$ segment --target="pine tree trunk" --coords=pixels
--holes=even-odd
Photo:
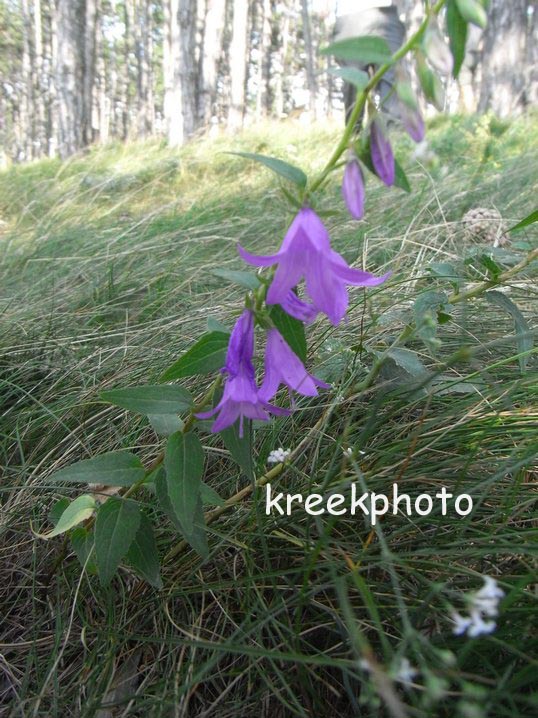
[[[308,0],[301,0],[302,24],[305,50],[307,83],[309,92],[309,108],[312,118],[316,118],[317,102],[317,83],[315,71],[314,53],[308,5]]]
[[[197,127],[197,99],[196,94],[197,83],[196,60],[196,30],[197,4],[196,0],[179,0],[180,53],[178,58],[179,64],[179,75],[181,86],[183,121],[183,134],[185,140],[193,135]]]
[[[527,57],[528,29],[530,0],[513,0],[509,3],[504,0],[491,0],[488,15],[488,23],[484,36],[484,44],[480,63],[482,76],[478,111],[492,110],[501,117],[519,112],[527,106],[528,102],[527,94],[528,90],[525,80],[525,72]],[[535,45],[538,39],[534,38]]]
[[[247,52],[248,0],[235,0],[233,6],[233,27],[229,54],[230,74],[230,104],[228,118],[228,124],[231,129],[236,129],[242,126],[245,112],[245,97],[247,70]]]
[[[217,91],[217,80],[218,64],[222,50],[222,34],[225,17],[226,0],[207,0],[203,36],[201,58],[201,66],[199,88],[199,123],[203,126],[208,126],[214,113]]]
[[[258,120],[264,114],[270,111],[270,89],[269,85],[271,62],[271,4],[270,0],[260,0],[260,20],[259,35],[260,39],[258,48],[257,79],[256,114]]]
[[[284,90],[284,80],[288,75],[288,50],[290,42],[290,14],[286,5],[283,6],[283,15],[277,16],[277,22],[280,21],[278,26],[280,30],[279,37],[278,49],[276,53],[276,59],[273,64],[275,73],[274,90],[274,113],[279,120],[284,114],[285,103]]]

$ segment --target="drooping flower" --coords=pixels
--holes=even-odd
[[[375,171],[378,176],[386,185],[390,186],[394,184],[395,176],[395,166],[394,157],[390,143],[384,134],[382,129],[378,121],[374,120],[371,125],[370,132],[370,150],[371,158]]]
[[[347,163],[345,168],[342,186],[342,192],[345,203],[349,212],[354,219],[359,220],[363,217],[364,213],[365,192],[364,179],[363,174],[358,159],[353,155]]]
[[[316,318],[318,311],[313,305],[303,301],[298,297],[294,291],[290,290],[284,299],[284,300],[279,303],[286,313],[295,318],[307,324],[311,323]]]
[[[272,255],[252,255],[239,245],[238,250],[244,261],[257,267],[278,265],[273,281],[267,292],[266,304],[281,304],[287,312],[295,316],[301,312],[292,313],[298,301],[302,313],[309,311],[325,313],[333,324],[337,325],[345,315],[348,304],[347,284],[358,286],[376,286],[385,281],[391,272],[378,278],[367,272],[349,267],[341,255],[331,249],[329,234],[317,214],[311,208],[303,208],[299,212],[288,229],[279,251]],[[297,298],[291,298],[293,288],[305,277],[306,283],[306,292],[312,303],[308,305]],[[292,304],[292,311],[288,310]]]
[[[267,333],[267,340],[265,356],[264,378],[258,394],[262,400],[269,401],[277,392],[281,384],[285,385],[290,393],[294,391],[305,396],[318,396],[318,387],[327,389],[331,386],[309,374],[300,359],[290,347],[276,328],[270,328]]]
[[[243,436],[244,418],[266,421],[270,418],[269,414],[282,415],[290,412],[274,406],[260,398],[255,380],[255,370],[252,362],[254,351],[254,318],[251,310],[245,309],[237,321],[232,332],[228,347],[225,366],[222,370],[226,377],[222,398],[213,409],[196,415],[200,419],[210,418],[218,413],[218,417],[213,424],[211,431],[216,433],[232,425],[239,419],[239,436]]]
[[[402,122],[408,134],[414,141],[418,143],[422,142],[425,136],[425,127],[422,115],[418,108],[414,109],[402,102],[400,106]]]

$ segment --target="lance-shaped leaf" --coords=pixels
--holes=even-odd
[[[141,511],[138,503],[128,499],[110,497],[98,510],[95,528],[95,548],[97,568],[102,585],[107,587],[116,571],[118,566],[127,553],[134,539],[140,524]]]
[[[97,567],[92,553],[94,549],[94,536],[93,532],[82,526],[77,526],[70,534],[71,543],[80,564],[88,573],[93,574],[97,573]]]
[[[472,23],[483,29],[487,26],[487,13],[479,0],[455,0],[459,11],[465,21]]]
[[[103,400],[120,407],[134,412],[149,415],[165,415],[178,414],[192,407],[192,397],[188,391],[178,385],[149,385],[120,388],[101,392],[100,396]]]
[[[161,590],[163,584],[160,575],[160,562],[152,524],[150,519],[142,512],[138,529],[131,545],[127,553],[126,560],[135,570],[140,575],[154,587]]]
[[[321,50],[319,54],[326,55],[331,55],[337,59],[352,62],[356,62],[362,65],[375,64],[385,64],[391,57],[391,51],[389,46],[386,41],[382,37],[368,35],[351,38],[347,38],[336,42]]]
[[[339,67],[329,68],[329,73],[333,75],[341,78],[346,82],[355,86],[358,90],[362,90],[368,84],[369,78],[367,73],[354,67],[349,67]]]
[[[257,276],[251,272],[224,269],[222,268],[212,269],[211,271],[214,275],[224,279],[232,283],[237,284],[251,290],[255,290],[260,287],[261,283]]]
[[[81,523],[92,516],[96,507],[96,503],[94,497],[90,495],[81,495],[68,505],[59,517],[54,529],[46,534],[37,534],[40,538],[49,539],[65,532]]]
[[[50,477],[51,481],[102,484],[108,486],[130,486],[144,477],[145,470],[139,459],[134,455],[125,451],[107,453],[75,463],[55,473]]]
[[[234,155],[260,163],[287,180],[292,182],[302,188],[306,187],[307,181],[307,176],[302,170],[280,159],[260,154],[245,152],[229,152],[228,154]]]
[[[517,231],[526,227],[538,221],[538,210],[535,210],[530,214],[518,223],[509,229],[510,232]]]
[[[162,382],[190,376],[209,374],[218,370],[224,365],[230,334],[225,332],[217,331],[212,331],[204,334],[199,340],[165,371],[161,377]]]
[[[533,348],[534,342],[530,327],[527,321],[515,303],[510,298],[500,291],[494,290],[489,290],[485,295],[487,301],[500,307],[506,311],[511,316],[514,321],[515,328],[517,333],[516,338],[517,349],[519,354],[518,360],[521,372],[524,373],[526,369],[530,353]]]
[[[450,0],[447,6],[446,13],[446,19],[450,50],[451,50],[453,58],[453,77],[457,78],[461,69],[465,56],[465,52],[468,28],[467,23],[459,11],[458,6],[455,0]]]
[[[168,518],[178,531],[199,555],[205,558],[208,556],[209,552],[205,527],[205,521],[202,503],[202,498],[200,497],[196,505],[193,517],[193,524],[191,532],[186,532],[181,522],[177,516],[172,506],[168,493],[166,476],[164,471],[159,471],[155,479],[155,484],[156,494],[161,507]]]
[[[243,437],[239,436],[239,429],[238,422],[220,432],[223,442],[232,457],[242,470],[249,480],[253,479],[254,474],[253,461],[253,429],[251,420],[245,420],[243,430]]]
[[[167,491],[173,510],[187,534],[192,533],[193,527],[193,515],[200,496],[200,486],[203,472],[204,460],[203,448],[196,434],[178,432],[169,437],[166,448],[164,463],[166,478]]]
[[[159,436],[168,436],[183,429],[184,423],[176,414],[158,414],[156,415],[148,415],[149,422],[155,432]]]

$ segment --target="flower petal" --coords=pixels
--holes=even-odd
[[[247,263],[258,267],[267,266],[271,266],[279,262],[281,255],[280,251],[273,255],[254,255],[245,250],[242,246],[238,244],[237,247],[238,252],[243,260]]]

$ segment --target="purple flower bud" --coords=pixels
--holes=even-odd
[[[419,109],[413,109],[404,103],[400,103],[400,110],[403,124],[408,134],[415,142],[419,143],[424,139],[425,133],[425,127],[423,118]]]
[[[265,364],[264,379],[259,391],[260,398],[265,401],[269,401],[277,392],[281,384],[285,385],[291,394],[292,390],[304,396],[318,396],[317,388],[330,389],[330,385],[309,374],[299,358],[289,346],[277,329],[272,328],[267,331],[267,342],[265,356]]]
[[[343,177],[342,190],[343,197],[348,210],[354,219],[359,220],[363,217],[364,212],[365,190],[363,174],[359,162],[355,156],[347,162]]]
[[[386,185],[390,186],[394,184],[395,176],[395,168],[394,157],[390,143],[383,133],[378,122],[374,120],[371,125],[370,134],[370,150],[371,158],[375,171],[378,176]]]

